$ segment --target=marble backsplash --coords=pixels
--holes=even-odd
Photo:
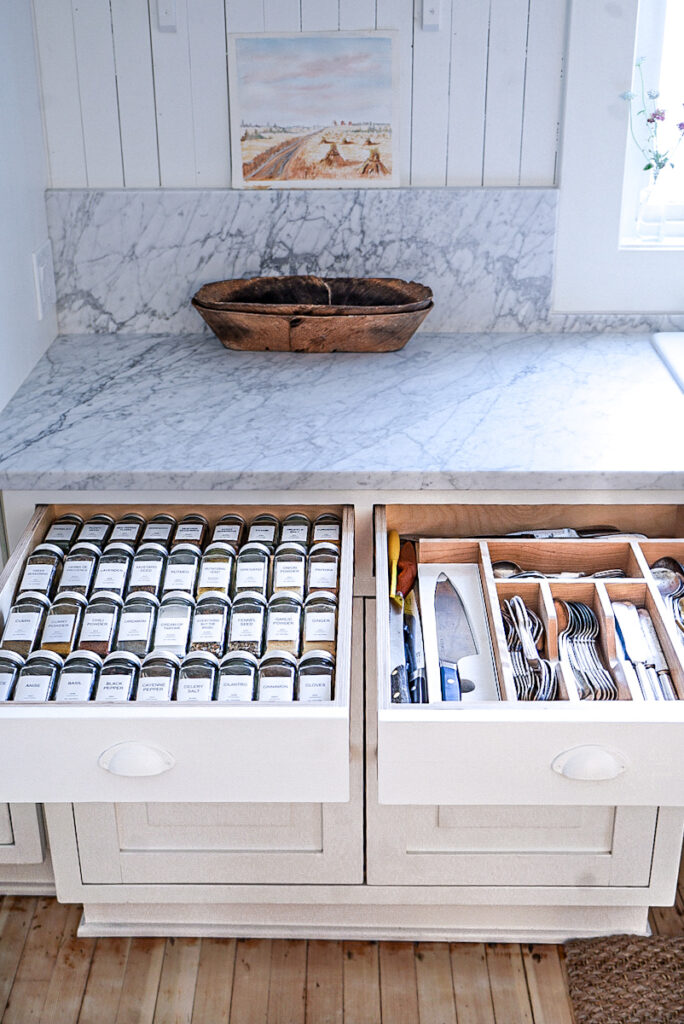
[[[557,192],[552,189],[445,189],[249,191],[229,190],[56,190],[47,192],[48,223],[54,251],[60,332],[194,334],[209,330],[189,303],[192,295],[204,282],[257,275],[318,274],[325,276],[394,276],[419,281],[432,287],[436,305],[423,327],[430,332],[612,331],[644,331],[682,328],[684,317],[556,315],[550,313]]]

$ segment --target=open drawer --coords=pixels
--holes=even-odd
[[[622,806],[684,804],[684,647],[649,572],[649,542],[614,540],[518,541],[514,559],[510,541],[487,542],[479,539],[529,527],[584,526],[594,523],[612,523],[622,530],[660,538],[655,553],[684,551],[682,543],[664,539],[683,535],[680,506],[580,505],[560,506],[377,506],[375,512],[378,672],[378,787],[380,803],[410,805],[499,805],[548,804]],[[431,704],[396,704],[391,701],[387,534],[393,528],[403,537],[434,538],[419,547],[419,561],[478,563],[500,699],[479,700],[472,692],[460,702],[444,703],[431,690]],[[666,658],[678,699],[673,701],[644,700],[632,693],[618,670],[619,700],[581,701],[576,690],[560,676],[558,699],[546,702],[518,701],[501,611],[503,601],[517,591],[546,623],[550,657],[557,653],[558,623],[553,620],[554,599],[593,603],[606,628],[601,655],[613,668],[616,660],[614,623],[611,619],[611,601],[629,601],[649,612]],[[530,556],[546,574],[577,570],[588,559],[585,571],[593,573],[617,565],[627,574],[625,579],[598,581],[543,580],[495,581],[489,548],[521,565]]]
[[[132,510],[148,518],[163,510],[179,518],[192,511],[202,512],[212,527],[226,511],[238,511],[249,523],[259,512],[269,512],[281,519],[292,511],[303,511],[311,517],[330,511],[342,517],[336,664],[334,700],[318,704],[207,703],[101,704],[97,702],[24,704],[0,703],[0,800],[11,802],[263,802],[312,803],[345,802],[349,799],[349,739],[354,522],[350,506],[246,506],[124,505],[59,505],[39,506],[0,578],[0,624],[4,624],[28,553],[42,540],[52,520],[70,510],[86,516],[102,510],[116,518]],[[106,755],[115,748],[124,751],[118,765],[124,774],[116,773],[117,760]]]

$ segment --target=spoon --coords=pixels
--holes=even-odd
[[[654,565],[651,569],[651,574],[662,597],[673,597],[679,593],[682,587],[682,579],[677,572],[663,566],[658,566]]]

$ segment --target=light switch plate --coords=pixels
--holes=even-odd
[[[441,0],[423,0],[422,9],[422,29],[434,31],[439,30],[441,18]]]
[[[51,242],[47,240],[42,246],[33,253],[33,264],[38,320],[42,320],[50,308],[56,306],[56,290]]]

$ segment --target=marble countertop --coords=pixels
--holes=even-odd
[[[645,335],[520,334],[416,335],[402,352],[376,355],[319,355],[229,352],[208,336],[156,337],[99,334],[58,338],[0,416],[0,487],[4,489],[348,489],[352,490],[475,489],[684,489],[684,397]]]

